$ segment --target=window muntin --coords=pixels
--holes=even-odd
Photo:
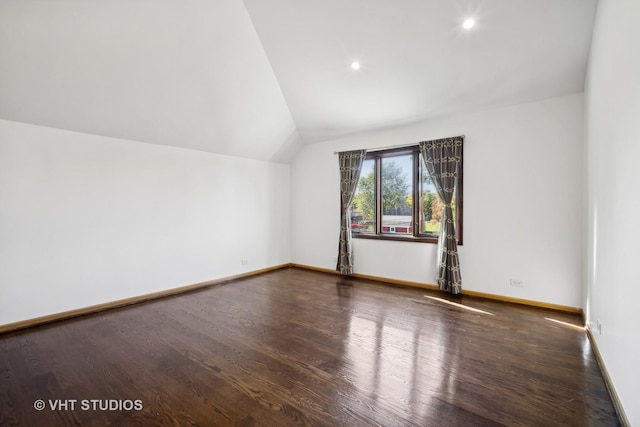
[[[351,212],[351,226],[354,237],[404,240],[426,242],[437,242],[440,230],[443,205],[426,170],[419,148],[415,147],[378,151],[368,153],[363,165]],[[458,244],[462,244],[462,211],[461,207],[462,193],[462,162],[452,206],[456,224],[456,229]]]

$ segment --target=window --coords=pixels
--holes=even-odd
[[[351,227],[353,237],[426,242],[437,242],[440,230],[443,205],[427,172],[418,146],[404,148],[369,152],[363,164],[351,211]],[[462,163],[461,163],[452,207],[456,223],[457,242],[462,245]]]

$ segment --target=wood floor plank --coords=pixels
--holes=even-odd
[[[452,296],[435,291],[389,286],[361,279],[345,278],[291,267],[189,293],[12,333],[0,335],[0,426],[132,425],[137,426],[410,426],[620,426],[588,339],[576,315],[465,296]],[[99,405],[140,400],[142,409],[103,409]],[[73,410],[66,407],[50,409],[58,400],[78,402]],[[40,398],[47,404],[40,412],[33,404]],[[96,406],[84,410],[80,405],[84,400]]]

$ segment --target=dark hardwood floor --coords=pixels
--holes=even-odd
[[[8,334],[0,335],[0,426],[130,425],[137,426],[406,426],[583,426],[620,425],[588,340],[577,316],[465,296],[456,298],[442,293],[392,286],[289,268],[199,291]],[[35,409],[41,399],[45,409]]]

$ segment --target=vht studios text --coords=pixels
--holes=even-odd
[[[139,411],[143,409],[143,405],[141,400],[97,399],[49,399],[48,401],[40,400],[34,402],[35,409],[40,411],[46,409],[54,411],[72,411],[76,410],[89,411]]]

